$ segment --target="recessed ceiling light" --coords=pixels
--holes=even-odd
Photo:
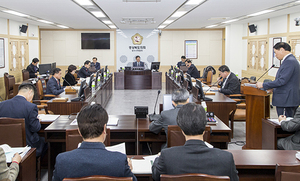
[[[175,20],[167,20],[162,24],[169,24],[173,22]]]
[[[209,26],[204,27],[206,28],[210,28],[218,26],[216,25],[211,25]]]
[[[240,20],[238,19],[231,19],[233,20],[229,20],[222,23],[229,23],[234,22]]]
[[[76,2],[82,6],[94,5],[93,4],[90,0],[89,0],[75,0]]]
[[[206,0],[190,0],[185,4],[188,5],[197,5],[205,1]]]
[[[4,12],[15,15],[23,17],[28,17],[28,15],[20,13],[15,11],[9,10],[3,10],[3,12]]]
[[[114,24],[112,22],[108,20],[104,20],[103,23],[108,24]]]
[[[275,11],[273,10],[265,10],[263,11],[262,11],[248,15],[246,16],[256,16],[264,14]]]
[[[162,29],[166,27],[167,26],[163,25],[161,25],[157,28]]]
[[[174,13],[171,17],[180,17],[184,15],[184,14],[188,12],[185,11],[178,11]]]
[[[58,27],[63,28],[69,28],[69,27],[62,25],[57,25]]]
[[[115,25],[110,25],[109,27],[113,29],[117,28],[116,27]]]
[[[37,20],[37,21],[48,24],[54,24],[54,23],[49,21],[43,20]]]
[[[91,13],[97,17],[101,17],[99,18],[103,17],[106,17],[104,13],[100,11],[91,11]]]

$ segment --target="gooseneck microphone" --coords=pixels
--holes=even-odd
[[[66,82],[71,88],[75,90],[71,84],[63,77],[62,78],[65,82],[66,80]]]
[[[159,115],[156,115],[155,111],[156,109],[158,99],[159,95],[161,92],[162,91],[158,90],[157,98],[155,103],[154,112],[153,114],[149,114],[149,117],[150,121],[158,120],[159,119]]]
[[[258,81],[258,80],[262,78],[268,71],[274,67],[275,67],[275,64],[273,64],[263,75],[258,78],[257,83]]]
[[[218,83],[218,80],[210,86],[209,89],[204,92],[205,95],[212,87]]]

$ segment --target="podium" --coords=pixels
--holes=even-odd
[[[242,148],[245,149],[262,149],[262,119],[266,119],[270,117],[270,97],[267,93],[266,91],[260,90],[256,88],[248,86],[244,86],[243,93],[246,97],[246,145]]]

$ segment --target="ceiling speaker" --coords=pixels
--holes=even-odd
[[[23,25],[21,26],[20,27],[20,32],[25,33],[27,32],[28,26],[27,25]]]
[[[256,32],[257,30],[257,26],[256,26],[253,24],[248,26],[249,28],[250,33]]]

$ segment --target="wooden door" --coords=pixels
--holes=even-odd
[[[267,40],[265,39],[258,39],[260,40],[254,39],[256,40],[249,40],[248,45],[248,56],[247,65],[248,69],[264,71],[267,70],[268,66],[267,53]]]
[[[257,58],[258,60],[257,54],[258,48],[257,41],[253,40],[251,41],[249,41],[248,44],[248,56],[247,67],[250,69],[257,69]]]
[[[267,52],[266,54],[267,50],[267,44],[266,40],[261,40],[259,41],[258,42],[258,53],[257,51],[258,57],[258,67],[257,65],[258,70],[266,71],[267,69]]]
[[[292,39],[291,37],[290,43],[292,51],[291,49],[291,51],[294,56],[295,56],[298,61],[300,61],[300,37],[293,37]]]
[[[21,81],[22,68],[23,69],[27,69],[25,68],[29,65],[28,56],[28,44],[27,40],[21,39],[11,39],[10,42],[10,51],[9,70],[9,74],[14,75],[16,78],[16,82]]]

